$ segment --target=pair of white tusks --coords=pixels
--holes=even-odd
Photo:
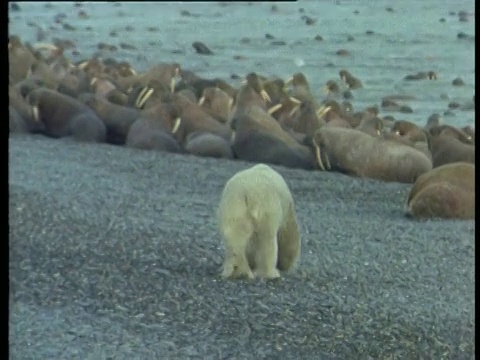
[[[326,169],[321,158],[321,152],[320,147],[315,140],[314,136],[312,140],[315,147],[315,152],[317,160],[319,166],[322,171],[326,171]],[[325,156],[326,164],[329,171],[331,169],[331,165],[328,158],[328,155]]]
[[[271,103],[271,99],[267,92],[263,89],[260,92],[260,94],[262,98],[265,102],[267,102]]]
[[[143,107],[146,102],[151,96],[153,94],[154,90],[153,88],[145,87],[144,87],[138,96],[136,102],[135,101],[135,106],[140,109]]]

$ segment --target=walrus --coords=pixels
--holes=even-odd
[[[363,86],[362,82],[357,78],[352,75],[351,73],[344,69],[343,69],[339,71],[340,78],[345,82],[350,89],[355,89],[362,88]]]
[[[129,147],[146,150],[152,150],[176,153],[182,153],[184,152],[179,143],[175,139],[166,125],[160,120],[153,117],[148,118],[140,117],[130,126],[127,136],[125,140],[125,145]]]
[[[204,109],[196,103],[190,101],[186,98],[180,95],[175,94],[171,94],[164,99],[179,109],[181,121],[177,130],[174,135],[178,142],[183,146],[185,146],[185,142],[188,135],[193,132],[198,131],[210,132],[210,133],[215,134],[229,141],[231,137],[231,131],[230,127],[218,121],[207,113],[206,113]]]
[[[27,101],[33,106],[34,120],[42,122],[45,126],[46,134],[53,137],[64,137],[71,136],[76,140],[92,142],[104,142],[106,137],[106,127],[102,120],[88,106],[73,98],[53,90],[42,88],[31,91],[27,97]]]
[[[282,126],[289,128],[298,133],[309,135],[313,135],[316,130],[322,126],[326,124],[323,118],[323,112],[317,112],[315,108],[315,104],[311,101],[305,100],[300,105],[297,111],[294,112],[288,122],[281,123]],[[325,110],[326,111],[330,110],[327,107]]]
[[[27,46],[23,45],[19,37],[15,35],[9,36],[8,51],[9,72],[9,76],[13,84],[14,84],[21,80],[26,78],[30,70],[31,66],[36,60],[34,55],[32,49],[28,48]]]
[[[432,155],[433,166],[436,167],[446,164],[456,162],[464,162],[475,163],[475,144],[474,146],[470,137],[461,130],[447,125],[443,125],[431,128],[429,138],[430,148]]]
[[[267,80],[263,82],[263,87],[269,96],[269,97],[271,101],[271,105],[275,105],[281,103],[282,100],[287,93],[286,90],[286,85],[284,80],[276,77]]]
[[[35,121],[35,116],[33,107],[27,102],[21,94],[18,88],[17,88],[9,84],[9,132],[24,132],[41,133],[45,131],[45,127],[41,122]]]
[[[384,124],[383,120],[377,117],[366,117],[360,121],[360,123],[355,129],[362,131],[375,137],[380,135],[384,128]]]
[[[125,144],[126,138],[133,123],[141,116],[141,112],[139,110],[132,108],[111,103],[102,96],[89,93],[83,93],[77,99],[90,107],[105,124],[107,132],[106,137],[106,142],[117,145]]]
[[[320,169],[338,171],[348,175],[395,182],[412,183],[422,174],[432,169],[432,163],[425,154],[409,146],[375,137],[355,129],[329,127],[325,126],[315,132],[313,137],[305,139],[306,144],[312,146],[315,152],[318,164]]]
[[[233,151],[229,142],[223,138],[217,135],[207,132],[200,131],[196,131],[189,134],[186,139],[184,149],[189,153],[197,156],[208,157],[221,158],[234,159]]]
[[[262,83],[259,77],[256,73],[249,73],[246,78],[245,83],[238,91],[235,98],[234,105],[230,113],[229,118],[227,122],[228,123],[234,118],[240,116],[247,109],[252,106],[258,106],[267,111],[267,104],[271,104],[271,100],[268,94],[264,88]]]
[[[361,120],[360,116],[354,116],[351,112],[346,110],[343,105],[340,105],[337,101],[333,100],[326,100],[322,105],[317,111],[317,116],[327,123],[328,126],[339,127],[347,127],[349,128],[358,126]]]
[[[297,71],[293,76],[289,78],[285,81],[285,85],[287,86],[291,84],[293,85],[293,91],[291,94],[293,97],[301,101],[310,101],[317,107],[316,101],[311,91],[310,86],[306,77],[303,73]]]
[[[127,104],[136,108],[141,109],[146,109],[153,106],[160,101],[162,101],[162,97],[166,94],[170,93],[171,90],[165,84],[155,79],[151,79],[153,80],[149,80],[147,84],[138,83],[132,86],[132,89],[128,96]]]
[[[170,88],[171,93],[175,92],[176,83],[181,79],[181,72],[180,65],[176,63],[160,63],[155,65],[143,73],[126,77],[117,77],[115,80],[118,87],[126,93],[135,83],[147,88],[150,81],[155,80]],[[145,101],[149,98],[147,97],[144,101]]]
[[[387,111],[405,113],[413,113],[413,109],[409,106],[404,104],[400,104],[398,103],[394,100],[390,99],[385,99],[384,97],[381,102],[381,106],[383,110],[383,111]]]
[[[296,146],[290,146],[276,137],[267,132],[260,130],[248,130],[236,133],[232,142],[232,148],[235,158],[246,161],[258,163],[265,163],[275,165],[279,165],[290,168],[295,168],[308,170],[312,170],[316,168],[315,158],[311,150],[306,146],[299,144]]]
[[[475,165],[462,162],[457,162],[440,166],[420,176],[415,183],[410,191],[407,202],[407,209],[406,214],[411,217],[418,219],[440,218],[457,219],[475,219]]]
[[[43,87],[46,87],[46,85],[42,80],[38,78],[34,78],[30,77],[22,80],[13,85],[12,86],[20,93],[23,98],[26,98],[27,96],[32,90]]]
[[[216,87],[208,87],[203,90],[202,96],[197,103],[210,115],[215,118],[222,123],[226,123],[233,105],[233,98],[229,96],[226,92]]]
[[[30,131],[30,129],[26,122],[15,108],[11,105],[9,105],[9,132],[12,133],[26,133]]]
[[[421,128],[415,124],[409,121],[403,120],[396,120],[393,124],[391,128],[391,133],[384,133],[383,138],[403,143],[407,145],[411,146],[425,154],[432,161],[432,154],[430,148],[429,136],[426,130]]]
[[[419,72],[415,74],[410,74],[405,76],[404,79],[405,80],[425,80],[423,79],[431,80],[435,80],[438,78],[436,73],[433,71],[430,71],[426,72]]]
[[[223,278],[245,278],[252,279],[256,276],[266,279],[272,279],[280,277],[280,271],[287,271],[293,269],[301,251],[301,240],[296,215],[294,200],[287,184],[280,174],[267,165],[263,164],[258,164],[250,168],[238,172],[227,181],[223,190],[218,210],[218,220],[219,228],[225,247],[225,255],[222,274]]]

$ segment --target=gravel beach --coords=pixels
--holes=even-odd
[[[224,281],[220,276],[224,251],[215,216],[223,186],[230,177],[254,163],[139,150],[106,144],[90,144],[29,134],[9,134],[9,358],[13,360],[74,359],[173,359],[475,359],[475,221],[415,221],[405,216],[405,204],[411,185],[350,177],[343,174],[272,167],[283,175],[294,197],[302,239],[302,252],[296,269],[273,281]],[[136,3],[120,2],[90,3],[18,3],[18,9],[9,11],[9,32],[30,43],[70,39],[75,45],[64,52],[74,63],[95,56],[130,61],[139,72],[161,62],[175,62],[205,78],[221,77],[238,88],[241,78],[250,72],[285,78],[300,70],[307,75],[316,98],[322,99],[321,87],[331,78],[339,80],[338,70],[346,68],[362,79],[365,87],[354,91],[353,104],[356,110],[380,102],[388,94],[413,95],[411,115],[393,114],[423,126],[431,113],[441,113],[446,123],[457,126],[474,125],[475,112],[470,103],[475,92],[474,29],[474,3],[470,1],[306,1],[275,3]],[[438,81],[404,81],[404,75],[432,70],[438,73]],[[207,56],[194,53],[192,42],[203,41],[215,54]],[[98,50],[101,41],[116,45],[115,51]],[[466,21],[459,21],[458,11],[466,10]],[[451,85],[458,76],[465,82],[463,86]],[[337,56],[337,50],[347,49],[349,56]],[[450,109],[450,101],[460,105]]]
[[[32,135],[14,135],[9,138],[10,308],[10,359],[243,359],[432,358],[471,359],[474,355],[474,221],[414,221],[404,216],[403,207],[410,186],[349,177],[339,174],[275,168],[285,177],[295,199],[302,235],[302,254],[297,269],[276,281],[224,281],[220,277],[223,250],[214,215],[224,183],[236,172],[252,165],[241,161],[219,160],[136,150],[108,145],[81,144],[66,140],[54,140]]]

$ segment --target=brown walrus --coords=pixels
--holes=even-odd
[[[352,75],[351,73],[344,69],[343,69],[339,71],[340,78],[345,82],[350,89],[355,89],[362,88],[363,86],[362,82],[357,78]]]
[[[310,86],[306,77],[303,73],[298,72],[284,82],[287,87],[291,83],[293,86],[293,90],[290,95],[297,99],[301,101],[311,101],[314,105],[316,109],[318,106],[314,97],[311,91]]]
[[[432,169],[432,163],[423,153],[409,146],[371,136],[361,131],[353,129],[329,127],[325,126],[315,132],[313,137],[308,138],[304,141],[313,147],[320,169],[338,171],[350,175],[397,182],[412,183],[422,174]]]
[[[141,116],[141,112],[139,110],[132,108],[111,103],[102,96],[89,93],[83,93],[77,99],[82,102],[94,110],[97,115],[104,123],[107,129],[106,142],[118,145],[125,144],[126,138],[132,124]]]
[[[431,80],[435,80],[438,78],[436,73],[433,71],[430,71],[426,72],[419,72],[415,74],[410,74],[405,76],[404,79],[405,80],[421,80],[426,79]]]
[[[461,130],[451,126],[445,125],[431,128],[429,139],[432,156],[433,166],[435,167],[449,163],[458,162],[464,162],[475,163],[475,144],[474,146],[470,137]]]
[[[219,88],[215,87],[208,87],[203,90],[202,95],[199,100],[198,103],[207,113],[215,118],[222,123],[226,123],[228,119],[233,103],[233,98],[224,91]]]
[[[174,137],[174,135],[178,130],[181,120],[179,116],[180,110],[171,104],[165,103],[161,103],[142,112],[142,116],[140,117],[131,125],[125,141],[126,146],[142,149],[180,153],[184,152],[180,145]]]
[[[457,162],[440,166],[420,176],[413,186],[410,192],[407,203],[407,215],[419,219],[437,218],[464,219],[475,219],[475,165],[462,162]]]
[[[384,128],[384,124],[383,120],[377,117],[366,117],[360,121],[360,123],[355,129],[362,131],[375,137],[380,135]]]
[[[298,110],[294,112],[288,122],[281,123],[282,126],[290,129],[298,133],[301,133],[307,135],[313,135],[316,130],[322,126],[326,124],[322,117],[323,113],[318,113],[315,108],[315,104],[312,102],[307,100],[302,102],[298,108]]]
[[[32,90],[27,97],[27,101],[33,106],[34,120],[42,122],[45,126],[46,134],[53,137],[64,137],[71,136],[76,140],[96,142],[104,142],[106,137],[106,128],[102,120],[88,106],[69,96],[60,93],[54,90],[43,88]]]
[[[8,50],[9,72],[9,76],[13,84],[17,83],[17,82],[26,78],[29,72],[32,65],[36,60],[36,59],[31,48],[29,48],[22,44],[21,39],[17,36],[13,35],[9,37]]]
[[[154,121],[140,118],[131,126],[125,142],[125,146],[129,147],[147,150],[152,150],[176,153],[183,153],[183,150],[173,136],[169,134],[163,126],[157,128],[151,123]]]
[[[172,93],[175,92],[176,83],[180,78],[181,74],[180,65],[176,63],[159,63],[141,74],[124,77],[117,77],[115,80],[117,84],[122,91],[126,92],[136,84],[147,87],[149,82],[153,80],[158,81],[169,88]]]
[[[233,159],[234,156],[232,150],[231,146],[229,142],[223,138],[217,135],[207,132],[200,131],[196,131],[189,134],[186,139],[184,149],[189,153],[198,156],[206,157],[223,158]]]
[[[256,73],[249,73],[246,78],[246,82],[238,91],[235,98],[234,105],[230,113],[229,122],[234,118],[240,116],[247,109],[251,106],[258,106],[267,111],[267,103],[270,104],[271,100],[268,94],[264,88],[262,83],[259,77]]]
[[[229,126],[221,123],[204,111],[204,109],[196,103],[190,101],[183,96],[176,94],[171,94],[163,100],[169,102],[178,109],[179,108],[181,121],[179,124],[177,131],[175,131],[174,135],[178,142],[184,147],[186,139],[189,134],[198,131],[203,131],[218,135],[228,141],[231,139],[231,130]]]
[[[11,105],[9,105],[9,132],[12,133],[25,133],[30,132],[30,128],[26,122],[15,108]]]
[[[43,124],[35,121],[35,116],[33,108],[25,99],[20,92],[19,89],[13,86],[9,85],[9,119],[10,127],[11,131],[28,132],[40,132],[44,130]]]
[[[300,144],[287,132],[281,126],[269,113],[257,106],[251,106],[244,111],[243,115],[234,118],[231,123],[231,128],[238,133],[247,130],[260,130],[266,132],[282,141],[289,146],[297,146]]]
[[[232,148],[236,158],[246,161],[259,163],[258,162],[276,165],[281,165],[290,168],[296,168],[308,170],[313,170],[316,166],[314,157],[310,149],[305,146],[290,146],[276,137],[264,131],[251,129],[236,133],[233,141]]]
[[[415,124],[411,122],[404,120],[398,120],[393,123],[391,129],[391,133],[384,133],[383,137],[394,141],[398,141],[405,144],[413,147],[425,154],[432,161],[432,155],[430,149],[429,137],[426,131]]]

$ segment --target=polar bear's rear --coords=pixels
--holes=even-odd
[[[287,184],[281,175],[270,167],[264,164],[259,164],[237,173],[227,181],[223,191],[218,211],[219,227],[225,246],[225,257],[222,275],[227,278],[234,278],[243,277],[252,278],[256,275],[268,279],[280,277],[279,270],[290,270],[295,264],[300,253],[301,243],[296,217],[294,201]]]

